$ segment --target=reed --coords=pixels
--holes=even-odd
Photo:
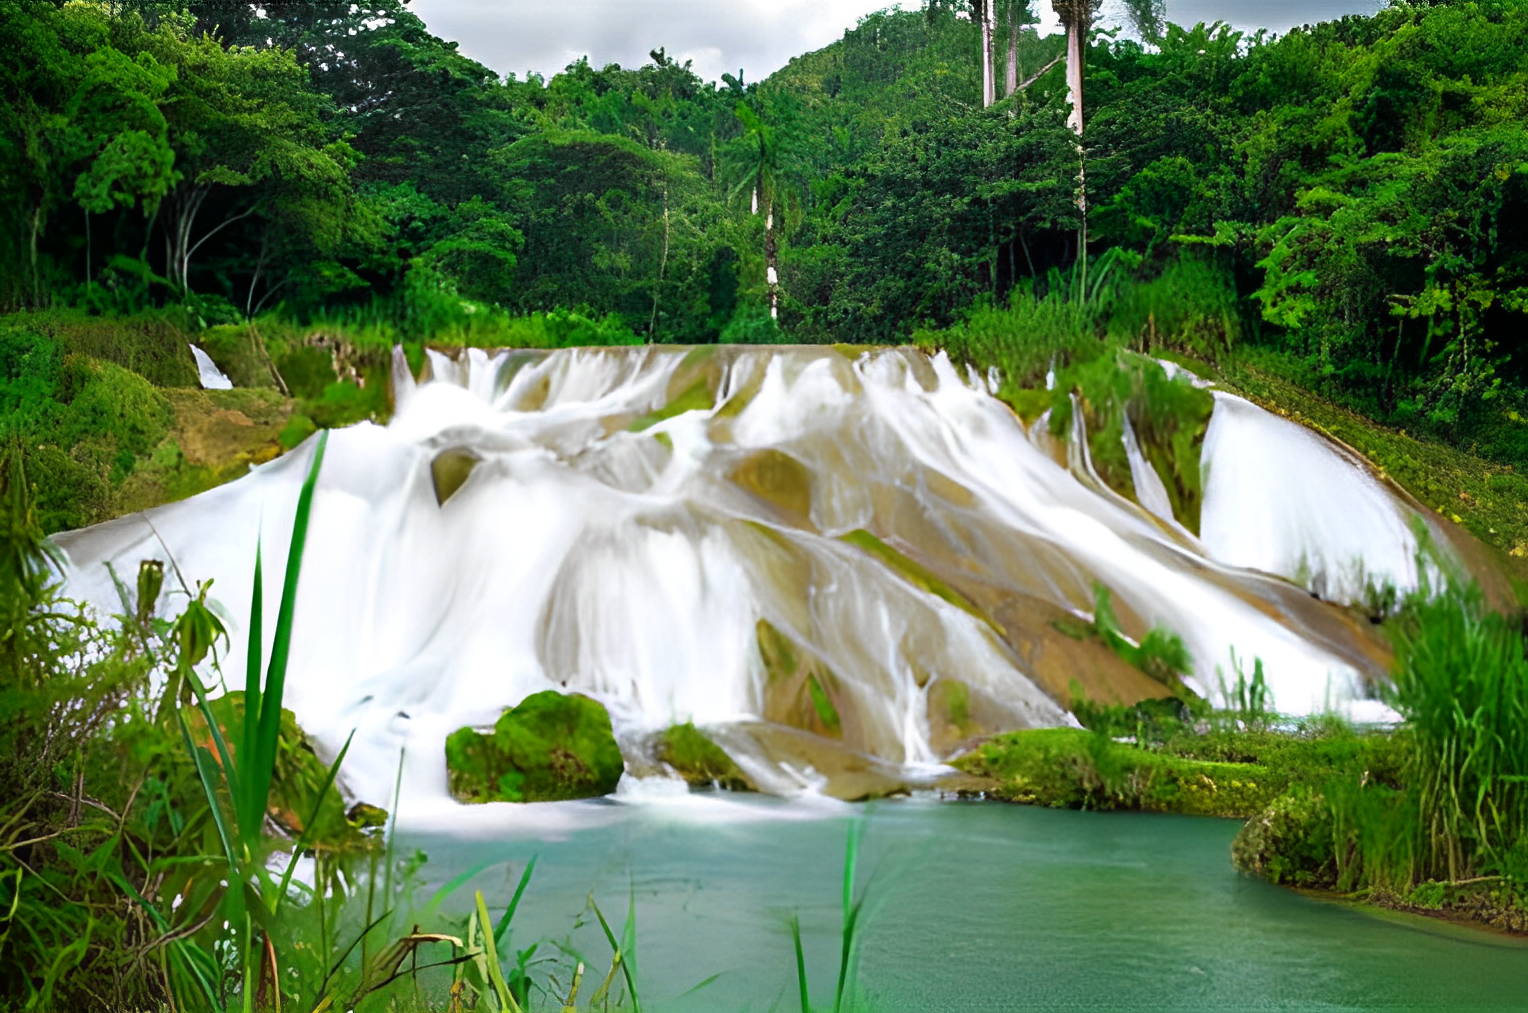
[[[857,872],[862,826],[862,820],[852,820],[848,828],[842,877],[842,917],[840,935],[840,959],[834,990],[833,1013],[842,1013],[852,1005],[856,977],[855,966],[857,960],[862,917],[866,898],[862,891],[857,890]],[[797,987],[801,1013],[812,1013],[809,987],[799,915],[793,915],[788,923],[793,943]]]
[[[1413,877],[1458,880],[1486,874],[1528,878],[1528,659],[1520,626],[1487,608],[1478,588],[1449,582],[1434,594],[1425,586],[1407,599],[1393,636],[1398,662],[1387,700],[1405,718],[1406,784],[1416,793],[1416,869]]]

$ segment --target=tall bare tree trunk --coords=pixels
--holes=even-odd
[[[1006,11],[1007,43],[1007,59],[1005,79],[1005,97],[1011,96],[1017,91],[1019,76],[1018,53],[1018,26],[1014,8],[1016,0],[1010,0]]]
[[[42,202],[40,199],[34,207],[30,235],[30,256],[33,287],[33,308],[41,308],[40,287],[40,278],[38,258],[38,241],[43,210]]]
[[[1069,100],[1072,107],[1067,123],[1080,138],[1084,132],[1083,109],[1083,78],[1084,40],[1087,33],[1087,25],[1079,23],[1068,23],[1067,28],[1067,56],[1066,63]]]
[[[655,339],[656,318],[659,309],[661,289],[664,279],[670,240],[670,218],[667,200],[667,186],[665,181],[662,192],[664,233],[661,259],[653,296],[653,304],[649,329],[649,343],[654,343]]]
[[[983,94],[982,103],[984,109],[996,102],[996,96],[993,53],[994,47],[994,0],[979,0],[977,12],[980,20],[981,36],[982,82]]]
[[[1089,0],[1073,0],[1069,3],[1053,0],[1053,4],[1061,17],[1067,32],[1066,69],[1071,110],[1067,122],[1077,136],[1077,151],[1078,165],[1076,203],[1079,212],[1078,253],[1080,299],[1087,290],[1087,220],[1088,204],[1087,200],[1084,137],[1084,97],[1083,90],[1085,49],[1095,7]]]

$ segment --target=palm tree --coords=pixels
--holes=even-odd
[[[799,196],[792,186],[786,136],[746,103],[738,103],[735,112],[744,132],[727,153],[728,173],[735,180],[728,197],[734,199],[749,191],[751,197],[751,213],[765,215],[764,251],[771,318],[778,319],[780,289],[777,258],[776,207],[784,214]]]

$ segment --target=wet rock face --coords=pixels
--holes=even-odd
[[[624,769],[623,759],[613,734],[609,714],[601,704],[585,696],[547,691],[532,695],[501,716],[490,733],[464,727],[447,738],[446,751],[451,793],[460,801],[475,803],[496,801],[523,802],[568,800],[604,796],[615,790]]]

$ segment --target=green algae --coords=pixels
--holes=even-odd
[[[811,514],[812,490],[811,474],[807,467],[794,457],[772,448],[768,448],[749,455],[731,471],[729,478],[737,485],[778,508],[786,514],[803,522],[808,522]]]
[[[690,411],[707,411],[715,408],[715,397],[711,384],[703,377],[687,388],[679,395],[657,409],[633,420],[627,427],[630,432],[643,432],[660,423]]]
[[[444,505],[465,483],[481,459],[479,455],[467,448],[451,448],[436,455],[431,463],[432,482],[438,505]]]

